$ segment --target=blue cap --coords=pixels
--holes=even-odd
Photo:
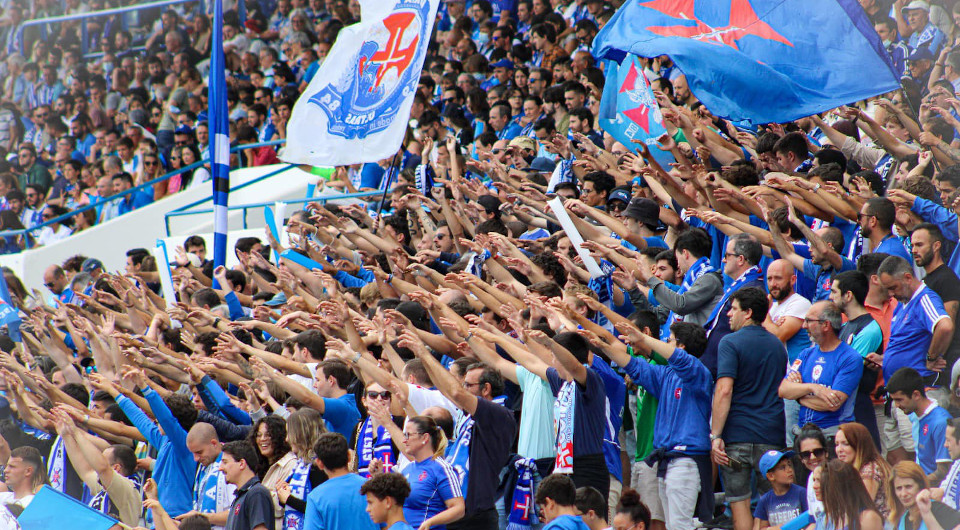
[[[88,258],[83,261],[81,268],[82,272],[89,273],[94,271],[98,269],[105,269],[101,261],[95,258]]]
[[[491,69],[492,68],[501,68],[514,69],[514,63],[508,59],[505,58],[500,60],[489,65]]]
[[[555,169],[556,163],[548,158],[544,157],[538,157],[533,160],[529,166],[531,170],[536,171],[542,173],[552,173]]]
[[[611,191],[608,197],[608,201],[618,200],[623,202],[626,204],[630,203],[632,197],[630,193],[623,189],[616,189]]]
[[[287,299],[284,292],[278,293],[272,298],[264,303],[264,305],[269,306],[279,306],[285,304],[287,301]]]
[[[927,46],[921,46],[912,53],[906,57],[906,60],[911,62],[923,60],[927,60],[934,61],[935,59],[932,53]]]
[[[174,132],[176,134],[185,134],[192,135],[194,132],[193,128],[190,127],[186,125],[181,125],[177,127],[176,128]]]
[[[761,474],[765,476],[770,470],[777,466],[782,459],[786,458],[790,458],[794,456],[794,451],[789,451],[781,452],[774,450],[772,450],[767,452],[760,458],[758,466]]]

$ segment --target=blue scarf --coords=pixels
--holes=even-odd
[[[599,265],[603,275],[589,280],[588,287],[598,295],[598,302],[606,306],[612,308],[612,298],[613,286],[611,273],[617,268],[613,264],[605,260],[600,260]],[[604,313],[598,311],[594,317],[594,320],[596,324],[605,328],[609,331],[613,331],[613,327],[607,318]]]
[[[712,266],[708,257],[701,257],[691,266],[684,276],[682,283],[677,294],[683,294],[702,276],[715,270]],[[663,327],[662,340],[669,338],[670,332],[670,328],[673,323],[677,321],[678,316],[672,311],[668,314],[666,325]]]
[[[227,497],[228,485],[223,474],[220,469],[220,465],[222,457],[222,452],[218,459],[208,466],[198,466],[195,477],[193,503],[193,509],[201,513],[216,513],[229,507],[233,499]]]
[[[434,185],[434,173],[432,168],[427,163],[423,163],[418,165],[415,171],[415,184],[417,189],[425,196],[430,197],[432,189]]]
[[[297,464],[286,481],[290,486],[290,495],[299,499],[306,500],[307,495],[312,489],[309,479],[310,462],[298,459]],[[305,516],[304,513],[298,511],[286,504],[284,511],[282,530],[302,530]]]
[[[710,316],[706,327],[708,334],[713,330],[721,314],[724,305],[731,295],[746,284],[762,278],[762,272],[759,266],[754,266],[746,271],[729,286],[724,292],[720,300],[714,308]]]
[[[515,461],[514,464],[518,472],[518,476],[513,495],[506,530],[523,530],[530,529],[533,525],[538,523],[534,504],[533,489],[533,481],[536,468],[534,460],[527,458],[522,458]]]
[[[395,464],[392,448],[392,439],[390,433],[383,427],[378,427],[374,438],[372,420],[368,417],[364,421],[361,427],[357,443],[358,474],[365,478],[370,478],[369,465],[374,458],[383,463],[382,472],[392,472]]]

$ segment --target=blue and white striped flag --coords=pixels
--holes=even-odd
[[[223,0],[215,0],[210,67],[209,90],[208,125],[210,134],[209,153],[213,178],[214,239],[213,252],[214,267],[225,265],[228,222],[229,166],[229,139],[227,93],[223,44]]]

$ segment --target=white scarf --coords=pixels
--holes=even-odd
[[[574,440],[574,433],[576,402],[576,381],[566,381],[561,387],[558,395],[554,403],[554,414],[557,433],[556,441],[557,445],[557,452],[554,469],[555,473],[569,474],[573,472]]]
[[[63,440],[61,436],[57,436],[48,461],[48,475],[51,487],[61,493],[65,493],[66,481],[65,472],[66,474],[65,449]]]

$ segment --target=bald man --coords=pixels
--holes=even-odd
[[[202,514],[207,517],[215,529],[222,529],[226,523],[229,508],[235,496],[236,485],[227,483],[220,468],[222,453],[222,445],[213,426],[209,423],[197,422],[188,432],[186,444],[198,465],[195,481],[192,511],[177,518],[181,519],[194,514]]]
[[[798,358],[800,352],[811,344],[807,331],[803,327],[803,319],[812,303],[795,291],[797,278],[796,271],[791,262],[785,259],[778,259],[770,264],[767,271],[767,286],[771,302],[771,306],[763,326],[783,342],[787,350],[790,365]],[[793,436],[791,427],[796,424],[799,411],[799,403],[794,400],[784,400],[787,429],[787,444],[792,446]]]

